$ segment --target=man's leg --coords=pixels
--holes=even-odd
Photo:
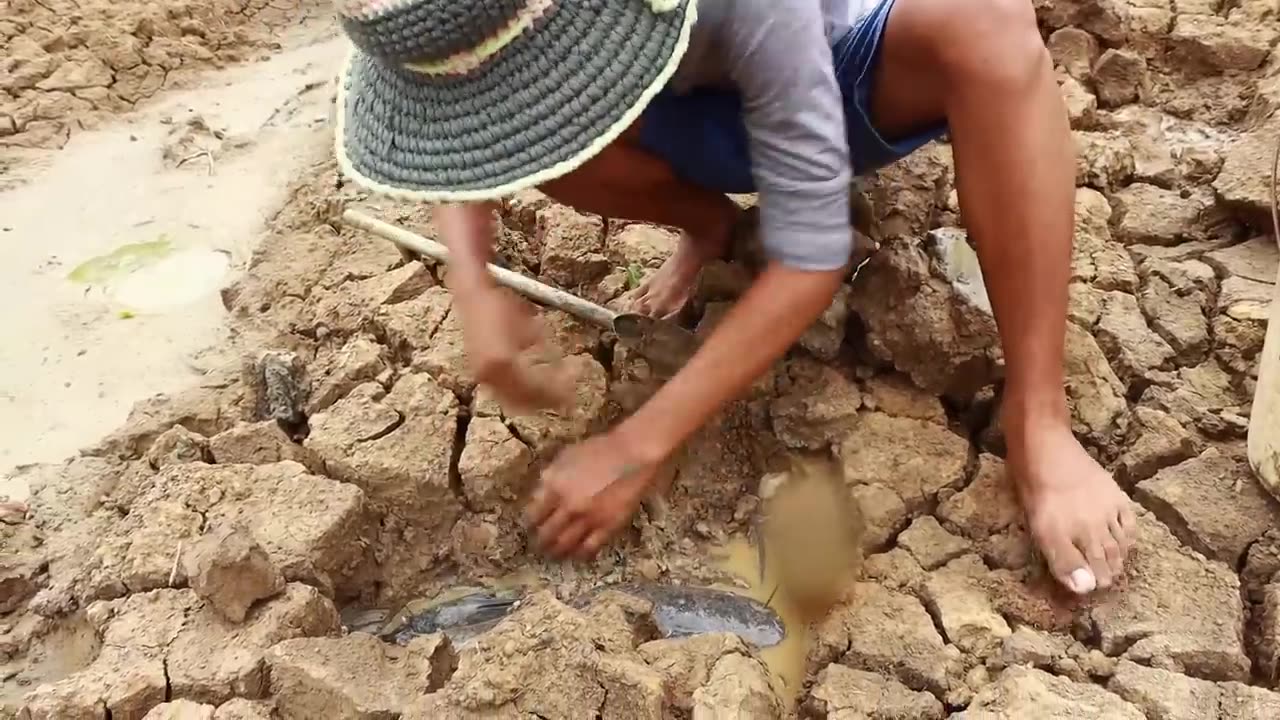
[[[1056,577],[1072,590],[1088,592],[1093,580],[1080,570],[1088,567],[1099,586],[1106,587],[1119,572],[1134,531],[1129,499],[1071,435],[1062,385],[1065,328],[1073,226],[1075,160],[1067,114],[1030,0],[987,0],[976,4],[953,0],[897,0],[889,16],[872,94],[871,115],[882,136],[905,136],[945,120],[950,131],[963,221],[974,237],[1000,329],[1008,368],[1004,406],[1010,470],[1018,483],[1032,533]]]
[[[553,199],[582,211],[610,217],[677,227],[683,231],[675,252],[631,297],[632,311],[664,317],[678,312],[687,302],[703,265],[725,254],[739,210],[727,196],[677,178],[668,163],[635,146],[632,131],[572,173],[544,185],[540,189]]]

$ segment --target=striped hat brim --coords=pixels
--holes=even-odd
[[[632,124],[672,76],[687,48],[696,13],[695,0],[682,0],[667,12],[656,12],[646,0],[561,0],[545,17],[467,74],[432,74],[379,60],[352,47],[338,79],[336,153],[342,172],[368,190],[400,198],[433,201],[491,200],[536,186],[571,172],[605,148]]]

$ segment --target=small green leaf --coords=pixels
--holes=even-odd
[[[164,235],[154,241],[129,244],[120,247],[110,253],[85,261],[72,270],[67,277],[73,282],[87,284],[100,284],[162,259],[173,250],[172,242]]]
[[[125,320],[132,319],[136,317],[136,313],[132,311],[128,310],[122,310],[118,312],[118,317]]]
[[[643,279],[643,270],[640,265],[636,263],[631,263],[626,270],[626,279],[627,289],[631,290],[639,287]]]

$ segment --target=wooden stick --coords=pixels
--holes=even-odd
[[[542,305],[563,311],[585,321],[612,331],[617,314],[608,309],[585,300],[560,289],[544,284],[515,272],[490,264],[486,266],[499,285],[509,288]],[[348,225],[362,229],[390,241],[398,246],[438,263],[448,265],[450,252],[444,245],[393,225],[368,216],[350,208],[343,213],[342,220]]]
[[[1270,308],[1267,330],[1261,354],[1260,366],[1251,411],[1248,431],[1247,452],[1250,465],[1260,482],[1273,496],[1280,498],[1280,268],[1277,268],[1277,277]],[[1274,240],[1280,245],[1280,138],[1278,138],[1271,176],[1272,213]]]

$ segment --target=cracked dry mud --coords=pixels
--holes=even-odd
[[[673,461],[673,479],[609,550],[587,565],[548,564],[531,548],[520,522],[521,499],[554,452],[631,410],[659,382],[645,361],[563,314],[543,312],[552,342],[580,377],[572,412],[509,418],[469,376],[443,270],[404,259],[392,245],[333,223],[345,203],[433,235],[426,208],[367,198],[340,180],[330,160],[299,179],[244,275],[222,292],[229,324],[245,342],[245,356],[188,391],[139,403],[125,425],[69,462],[26,468],[31,512],[0,521],[0,716],[27,720],[589,718],[1071,719],[1236,720],[1280,717],[1280,507],[1248,473],[1243,444],[1279,254],[1265,224],[1269,201],[1264,164],[1280,132],[1280,9],[1273,0],[1214,3],[1120,0],[1042,0],[1036,6],[1070,111],[1079,156],[1067,364],[1074,430],[1138,502],[1140,537],[1121,586],[1084,601],[1063,597],[1034,558],[1005,467],[998,415],[1002,358],[972,247],[960,226],[950,149],[940,142],[860,183],[858,204],[881,249],[788,358],[713,421]],[[205,66],[236,61],[270,47],[271,29],[316,9],[304,3],[122,3],[10,0],[0,20],[0,144],[50,148]],[[865,522],[865,561],[843,601],[810,628],[788,629],[808,643],[763,651],[728,633],[659,639],[648,600],[593,588],[628,582],[746,585],[726,572],[719,553],[753,532],[765,479],[794,453],[832,447]],[[505,203],[498,252],[504,264],[607,304],[622,293],[630,265],[653,269],[673,246],[669,230],[583,216],[530,192]],[[511,615],[460,648],[438,633],[398,646],[344,626],[343,619],[467,585],[514,582],[530,592]],[[744,269],[720,264],[707,270],[694,303],[705,330],[745,286]]]

